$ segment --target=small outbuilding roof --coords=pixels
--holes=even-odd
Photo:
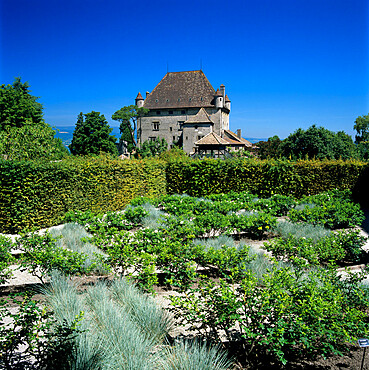
[[[199,146],[204,145],[212,145],[216,146],[223,145],[227,145],[230,143],[229,142],[218,135],[214,132],[211,132],[196,142],[195,141],[195,145]]]
[[[241,143],[245,145],[247,147],[252,147],[252,143],[245,139],[241,137],[238,137],[236,134],[229,130],[224,130],[225,135],[229,138],[227,139],[236,143]]]

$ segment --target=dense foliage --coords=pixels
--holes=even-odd
[[[16,78],[12,85],[0,85],[0,157],[9,160],[33,160],[38,159],[57,160],[66,156],[68,152],[62,144],[61,140],[54,137],[55,133],[51,127],[43,121],[43,106],[37,101],[38,97],[31,96],[28,83],[22,83],[20,78]]]
[[[368,167],[367,163],[358,161],[317,161],[301,160],[297,161],[277,160],[267,160],[263,161],[250,159],[242,159],[222,160],[207,159],[187,161],[182,160],[168,162],[166,173],[168,193],[184,193],[199,196],[217,193],[222,193],[248,191],[263,197],[268,197],[274,194],[291,195],[298,197],[335,189],[353,189],[361,180],[362,176]],[[368,196],[364,190],[366,182],[365,182],[358,197],[364,199]]]
[[[51,226],[57,224],[62,216],[69,210],[90,210],[94,212],[104,212],[121,209],[129,203],[131,199],[138,195],[155,196],[166,193],[165,168],[165,162],[154,160],[137,161],[139,160],[121,161],[102,156],[81,158],[71,157],[64,161],[56,162],[28,162],[0,161],[0,231],[5,232],[16,232],[26,228]]]
[[[367,115],[359,116],[355,121],[354,129],[357,131],[357,136],[356,134],[355,139],[356,143],[368,142],[369,140],[369,114]]]
[[[153,140],[148,140],[142,143],[139,148],[136,149],[135,157],[139,158],[143,158],[159,156],[162,153],[166,152],[168,149],[168,145],[165,139],[161,139]]]
[[[117,155],[116,138],[111,135],[112,130],[104,116],[98,112],[91,111],[93,112],[85,114],[81,112],[78,117],[71,144],[69,148],[72,154],[77,155],[84,155],[93,154],[97,155],[103,152]]]
[[[283,140],[281,140],[276,136],[269,138],[267,142],[261,142],[257,144],[259,148],[259,154],[261,159],[272,158],[313,159],[342,159],[346,160],[359,157],[357,149],[351,137],[342,131],[336,133],[319,126],[313,125],[306,130],[300,128]]]
[[[20,78],[16,77],[12,85],[0,85],[0,131],[4,129],[7,126],[21,128],[26,121],[30,121],[35,125],[43,123],[43,107],[41,103],[37,102],[38,98],[30,94],[28,82],[22,83]]]

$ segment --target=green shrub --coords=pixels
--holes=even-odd
[[[50,232],[51,236],[56,239],[56,247],[65,248],[72,251],[84,254],[86,258],[84,262],[83,267],[90,272],[97,274],[104,275],[110,272],[110,268],[106,263],[107,255],[105,254],[94,245],[85,240],[92,237],[82,226],[76,223],[67,223],[60,229],[51,229]]]
[[[266,213],[242,213],[238,215],[236,214],[230,214],[230,220],[231,228],[233,228],[239,233],[247,233],[253,237],[261,239],[264,234],[270,232],[272,228],[274,228],[276,224],[276,218]]]
[[[361,236],[359,231],[346,230],[332,233],[318,239],[299,237],[290,234],[286,237],[282,238],[278,238],[270,242],[264,244],[266,249],[274,254],[272,255],[281,260],[290,259],[296,257],[303,258],[312,264],[320,264],[349,262],[354,263],[362,261],[366,261],[367,253],[362,250],[367,238]]]
[[[25,269],[42,280],[45,276],[48,273],[55,269],[67,274],[75,275],[88,273],[96,267],[94,263],[89,266],[85,264],[87,256],[86,254],[65,249],[65,248],[56,246],[56,240],[48,233],[41,235],[37,233],[27,233],[29,234],[24,234],[16,240],[17,249],[22,251],[20,262],[23,269]]]
[[[300,271],[285,267],[275,266],[262,277],[262,285],[260,286],[256,277],[251,273],[244,276],[239,285],[229,284],[222,279],[218,282],[203,277],[197,286],[192,288],[183,296],[171,297],[174,312],[177,318],[191,330],[206,337],[218,339],[225,333],[229,340],[234,340],[235,327],[239,328],[246,355],[252,368],[258,368],[258,359],[263,357],[263,351],[267,351],[282,364],[286,364],[289,354],[313,357],[319,355],[325,356],[342,353],[347,342],[353,343],[361,336],[368,332],[368,325],[365,318],[368,305],[368,295],[362,290],[357,289],[353,292],[349,292],[350,282],[344,289],[334,269],[330,270],[317,269]]]
[[[260,199],[255,202],[253,206],[254,209],[262,211],[269,213],[274,216],[278,217],[287,215],[288,211],[298,203],[290,196],[285,196],[276,194],[267,199]]]
[[[135,197],[142,195],[150,197],[166,194],[165,162],[156,159],[123,161],[102,156],[98,157],[73,157],[57,162],[20,162],[0,160],[0,231],[14,233],[26,228],[55,226],[60,221],[67,211],[89,211],[95,214],[111,211],[121,210]],[[72,218],[67,221],[76,221]]]
[[[176,193],[181,194],[185,193],[194,196],[205,196],[211,194],[228,193],[232,191],[239,192],[249,192],[264,197],[269,197],[275,194],[285,195],[300,198],[305,195],[316,194],[329,190],[338,189],[353,189],[358,181],[368,181],[362,176],[368,167],[367,163],[354,160],[346,161],[337,160],[332,161],[324,160],[301,160],[295,161],[240,159],[222,160],[207,159],[203,160],[183,161],[173,161],[168,164],[166,172],[167,178],[167,192],[171,194]],[[358,196],[365,196],[364,185],[358,189]]]
[[[289,219],[293,222],[306,222],[315,225],[321,225],[327,228],[332,229],[346,228],[361,225],[365,218],[364,213],[360,208],[361,205],[348,202],[336,200],[312,207],[307,205],[306,204],[302,210],[296,209],[292,209],[288,214]]]
[[[6,237],[7,236],[0,235],[0,284],[4,284],[6,280],[7,280],[12,276],[12,272],[10,268],[10,264],[14,263],[14,257],[13,257],[10,252],[13,244],[10,238]]]

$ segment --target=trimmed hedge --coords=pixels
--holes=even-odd
[[[165,162],[157,159],[121,161],[104,157],[70,158],[57,162],[17,162],[0,160],[0,232],[10,233],[17,232],[25,228],[40,228],[57,224],[67,211],[78,210],[82,211],[103,212],[120,210],[136,196],[155,197],[161,195],[178,193],[199,196],[222,193],[248,191],[261,197],[268,197],[274,194],[289,195],[299,198],[305,195],[309,195],[335,189],[352,189],[357,200],[369,206],[368,194],[369,184],[369,166],[367,162],[353,161],[311,161],[306,160],[296,161],[239,159],[223,160],[208,159],[202,160],[192,160],[188,159]]]
[[[54,162],[22,162],[0,161],[0,231],[8,233],[18,232],[25,228],[38,228],[51,226],[57,224],[67,211],[74,210],[101,212],[120,210],[136,196],[154,197],[165,194],[166,190],[165,169],[165,162],[156,160],[131,160],[127,161],[115,160],[105,157],[83,157]]]
[[[332,161],[304,160],[294,161],[241,159],[225,160],[204,159],[206,160],[180,161],[175,161],[168,163],[166,174],[167,184],[167,192],[171,194],[176,193],[181,194],[185,193],[192,196],[203,196],[211,194],[248,191],[261,197],[268,197],[274,194],[289,195],[299,198],[305,195],[317,194],[327,190],[340,189],[369,189],[368,175],[369,163],[354,160],[348,161]],[[358,196],[366,195],[363,190],[357,190]],[[357,185],[366,176],[365,184]]]

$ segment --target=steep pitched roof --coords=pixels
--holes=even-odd
[[[144,100],[140,92],[139,92],[135,100]]]
[[[189,71],[185,72],[168,72],[150,94],[145,98],[144,107],[150,109],[176,108],[199,107],[212,107],[215,92],[214,89],[202,71]]]
[[[204,108],[200,108],[200,109],[196,115],[190,116],[188,120],[184,122],[184,124],[189,123],[193,123],[191,124],[198,123],[207,123],[214,124],[212,120],[210,118],[208,114],[205,110]]]

